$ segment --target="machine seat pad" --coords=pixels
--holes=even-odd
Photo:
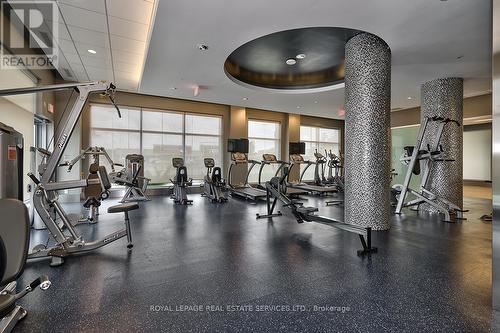
[[[86,208],[90,208],[92,206],[96,206],[98,207],[102,204],[96,198],[92,196],[93,197],[88,197],[85,201],[83,205]]]
[[[14,310],[16,304],[16,300],[15,296],[8,294],[1,294],[0,297],[0,318],[2,318],[6,316],[13,310]]]
[[[125,203],[112,206],[107,209],[108,213],[114,213],[127,212],[129,211],[138,209],[139,207],[138,203],[134,202],[128,202],[130,203]]]
[[[301,206],[303,207],[298,207],[297,210],[299,213],[306,214],[310,214],[318,211],[318,208],[314,207],[307,207]]]

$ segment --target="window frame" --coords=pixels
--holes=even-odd
[[[224,157],[223,144],[224,135],[223,131],[224,127],[224,116],[219,114],[200,113],[189,111],[184,111],[172,109],[164,109],[147,107],[142,107],[123,105],[118,105],[119,108],[134,110],[140,113],[139,118],[140,120],[139,129],[131,129],[100,127],[92,127],[92,112],[89,113],[89,145],[91,140],[90,134],[93,130],[115,132],[139,133],[139,153],[143,156],[143,134],[178,135],[182,137],[182,156],[178,156],[186,160],[186,136],[201,137],[209,137],[218,138],[220,150],[220,162],[222,166],[224,163]],[[182,130],[178,132],[167,131],[147,130],[143,130],[144,118],[144,111],[174,114],[178,114],[182,116]],[[186,133],[186,117],[190,115],[211,118],[217,118],[219,121],[219,135],[215,134]],[[93,106],[106,107],[113,109],[114,107],[106,103],[92,102],[90,105],[90,110]],[[160,185],[168,185],[170,181],[169,179],[164,183],[157,183]]]
[[[250,143],[251,139],[255,140],[272,141],[277,142],[278,151],[275,154],[278,160],[281,160],[282,148],[282,122],[278,120],[273,120],[254,118],[247,118],[247,137]],[[250,122],[266,123],[277,124],[278,126],[278,133],[277,138],[260,137],[256,136],[251,136],[249,132]],[[258,179],[255,181],[250,181],[251,184],[257,184]],[[258,160],[259,162],[262,158],[262,155]],[[256,175],[253,172],[252,175]]]
[[[249,141],[252,139],[261,140],[276,141],[279,143],[278,146],[279,150],[276,155],[277,159],[280,160],[282,151],[281,143],[282,141],[282,122],[278,120],[272,120],[253,118],[248,118],[247,121],[247,137]],[[278,124],[278,131],[279,129],[278,137],[277,139],[262,137],[258,137],[250,136],[249,131],[249,123],[253,121],[254,122],[255,122]]]
[[[304,142],[307,146],[308,143],[320,147],[318,146],[325,145],[338,145],[339,149],[339,152],[341,152],[343,136],[342,128],[340,127],[335,127],[312,125],[301,124],[299,132],[300,142]],[[321,141],[320,138],[320,129],[334,130],[338,131],[338,136],[339,138],[338,142]],[[302,139],[302,127],[306,127],[318,129],[317,131],[316,140],[306,140]],[[314,179],[312,179],[303,179],[306,181],[310,181]],[[311,166],[310,170],[313,169]]]

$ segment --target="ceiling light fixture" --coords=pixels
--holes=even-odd
[[[302,107],[300,106],[295,107],[298,109],[299,109]]]
[[[177,87],[172,87],[169,89],[173,90],[177,90]]]
[[[318,103],[317,99],[315,102],[314,100],[314,104],[318,104]]]
[[[246,101],[248,100],[248,97],[243,97],[243,100]]]
[[[407,97],[408,100],[412,100],[412,97],[410,96]]]
[[[296,64],[297,61],[295,59],[291,58],[289,60],[288,58],[285,62],[286,64],[291,66]]]
[[[88,52],[92,54],[96,54],[97,52],[96,51],[92,49],[88,49]]]
[[[296,59],[300,59],[298,60],[306,58],[306,55],[302,53],[301,54],[297,54],[296,57]]]

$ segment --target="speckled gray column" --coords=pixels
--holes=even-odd
[[[432,192],[441,197],[450,201],[460,207],[463,207],[463,128],[450,123],[445,128],[441,140],[441,144],[447,158],[456,160],[452,162],[437,162],[432,165],[427,188]],[[421,120],[427,116],[438,116],[455,120],[463,124],[463,78],[445,78],[430,81],[423,84],[421,88]],[[428,124],[428,134],[424,139],[424,145],[429,144],[433,147],[433,140],[437,131],[437,124]],[[423,203],[419,208],[426,211],[435,212],[435,208]]]
[[[372,34],[362,33],[352,38],[346,43],[345,94],[345,109],[346,113],[345,132],[345,222],[366,227],[370,227],[374,230],[386,230],[390,228],[390,167],[391,163],[390,154],[390,112],[391,90],[391,50],[383,40]]]

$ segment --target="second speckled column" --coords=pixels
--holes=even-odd
[[[440,197],[445,199],[462,208],[463,206],[463,127],[448,123],[444,129],[440,143],[447,159],[453,159],[454,161],[432,163],[429,179],[427,183],[427,189]],[[462,125],[463,121],[463,78],[442,78],[429,81],[423,84],[421,88],[421,121],[426,117],[437,116],[454,120],[458,122]],[[424,139],[424,145],[428,144],[435,146],[435,137],[437,133],[437,124],[429,123],[427,132],[428,134]],[[418,207],[424,211],[437,212],[435,208],[427,204],[423,204]]]

